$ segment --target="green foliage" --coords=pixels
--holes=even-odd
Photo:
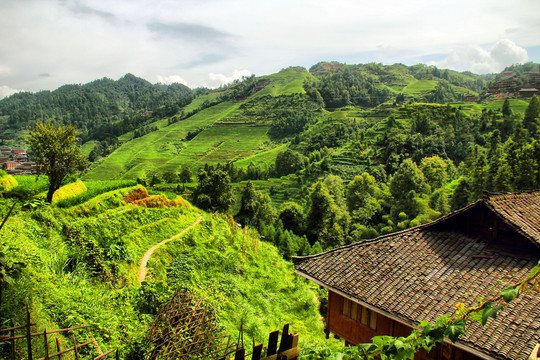
[[[0,193],[7,192],[8,192],[15,188],[18,184],[17,180],[12,176],[5,173],[2,170],[3,174],[0,174]]]
[[[294,173],[304,168],[305,164],[304,157],[299,153],[290,149],[286,149],[285,151],[278,153],[278,154],[275,160],[275,172],[278,177]]]
[[[236,216],[237,220],[244,224],[260,229],[264,225],[273,223],[276,216],[274,208],[272,206],[270,197],[265,193],[255,190],[254,186],[250,181],[246,185],[242,194],[240,210]]]
[[[529,136],[535,136],[536,132],[539,127],[538,118],[540,115],[540,99],[535,94],[531,99],[527,108],[524,115],[523,124],[525,128],[529,131]]]
[[[227,172],[218,164],[215,168],[211,166],[205,166],[205,168],[199,170],[198,179],[198,183],[192,194],[192,202],[203,209],[213,211],[226,212],[235,201],[230,183],[230,178]]]
[[[48,176],[49,184],[49,188],[46,199],[48,202],[52,202],[54,192],[59,189],[63,182],[69,175],[83,172],[88,167],[88,162],[77,143],[77,137],[78,133],[73,126],[55,126],[51,120],[44,123],[38,120],[26,139],[33,153],[33,157],[36,162],[39,172]]]
[[[312,188],[309,197],[309,206],[306,218],[307,229],[311,245],[318,241],[324,249],[333,248],[344,244],[348,233],[350,222],[350,217],[346,210],[338,205],[327,187],[322,181],[317,181]]]
[[[298,204],[294,202],[286,202],[281,205],[279,211],[278,219],[282,222],[284,229],[288,230],[292,232],[297,235],[302,235],[305,231],[305,220],[302,207]]]

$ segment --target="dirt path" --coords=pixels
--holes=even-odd
[[[153,253],[156,249],[164,244],[181,236],[190,229],[200,223],[202,219],[201,215],[193,224],[186,228],[184,230],[168,239],[164,240],[148,249],[144,255],[141,261],[139,276],[139,283],[142,283],[144,281],[148,271],[147,264],[149,259]]]

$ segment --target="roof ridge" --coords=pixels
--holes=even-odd
[[[321,253],[317,254],[302,256],[296,256],[290,257],[294,264],[302,260],[319,257],[336,251],[347,249],[353,247],[359,246],[365,244],[369,244],[384,240],[384,239],[392,237],[417,230],[422,228],[427,224],[423,224],[417,226],[395,232],[384,234],[372,239],[361,240],[350,244],[345,245],[335,248],[327,250]]]

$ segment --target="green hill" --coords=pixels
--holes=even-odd
[[[33,322],[39,331],[72,327],[88,324],[93,335],[103,350],[118,348],[123,358],[136,356],[155,312],[178,290],[189,291],[214,308],[221,330],[236,337],[241,321],[248,337],[254,337],[261,342],[266,341],[269,332],[282,327],[283,323],[290,323],[293,330],[302,333],[302,341],[310,341],[323,335],[315,295],[307,283],[293,274],[292,264],[281,257],[274,246],[261,240],[255,229],[240,229],[231,217],[201,212],[181,198],[170,200],[162,196],[149,196],[143,187],[129,187],[97,195],[78,205],[77,196],[70,202],[76,205],[45,206],[26,211],[18,205],[0,233],[0,247],[2,275],[1,321],[6,320],[6,313],[18,324],[25,320],[25,305],[29,306]],[[138,282],[141,259],[149,247],[178,234],[198,220],[202,221],[182,235],[161,246],[150,257],[148,274],[142,284]],[[71,340],[59,335],[50,339],[58,338],[65,348]],[[18,342],[17,352],[22,356],[25,347]],[[7,207],[1,206],[2,214],[6,215]],[[0,346],[0,354],[7,350]],[[84,336],[85,332],[78,332],[78,336]],[[95,186],[87,182],[89,189]]]

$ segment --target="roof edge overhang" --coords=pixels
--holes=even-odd
[[[311,276],[295,269],[295,273],[306,278],[307,279],[316,283],[321,286],[363,306],[367,308],[383,315],[393,320],[405,325],[416,329],[418,328],[411,320],[401,317],[389,312],[372,305],[349,295]],[[491,356],[472,347],[462,342],[458,342],[454,343],[450,340],[445,338],[445,342],[475,355],[483,359],[490,360],[500,360],[500,358],[496,358]]]

